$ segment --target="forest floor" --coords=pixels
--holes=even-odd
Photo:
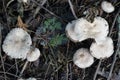
[[[120,80],[120,44],[118,47],[119,41],[119,27],[120,23],[117,22],[119,16],[120,18],[120,0],[109,0],[115,7],[115,11],[109,14],[105,13],[101,8],[101,4],[102,0],[28,0],[28,2],[23,4],[22,0],[0,0],[1,5],[0,6],[0,27],[1,31],[0,40],[1,46],[6,36],[9,32],[12,29],[16,27],[21,27],[25,29],[27,29],[27,31],[30,35],[32,39],[33,43],[34,46],[40,49],[41,53],[40,57],[37,61],[33,62],[29,62],[21,76],[23,78],[35,77],[38,80],[93,80],[96,76],[96,80],[110,80],[109,77],[112,80]],[[109,58],[101,60],[95,59],[95,61],[93,65],[85,69],[82,69],[76,66],[72,61],[74,53],[80,48],[84,47],[85,48],[89,48],[93,40],[89,39],[88,39],[84,41],[75,43],[70,40],[66,35],[65,29],[67,24],[72,21],[74,20],[85,16],[84,12],[90,9],[91,8],[94,12],[94,8],[98,10],[98,16],[100,16],[104,18],[108,21],[110,29],[110,33],[109,33],[114,43],[114,54]],[[20,77],[19,75],[26,61],[26,60],[17,59],[13,59],[6,55],[1,48],[0,57],[0,80],[16,80]]]

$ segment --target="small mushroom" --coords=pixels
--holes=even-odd
[[[94,59],[92,55],[91,57],[89,50],[84,48],[80,48],[82,49],[78,49],[75,53],[73,57],[73,60],[74,64],[81,68],[86,68],[92,65],[94,61]]]
[[[24,59],[25,59],[27,55],[27,53],[28,53],[30,49],[30,44],[31,46],[32,42],[30,35],[25,31],[21,28],[15,28],[11,30],[7,35],[4,41],[2,46],[3,50],[6,54],[12,58],[16,58],[21,59],[19,58]]]
[[[101,3],[101,7],[103,10],[104,11],[107,13],[110,13],[114,11],[115,9],[113,5],[109,2],[108,1],[104,1]]]
[[[36,61],[39,57],[40,55],[40,50],[37,48],[31,47],[31,49],[29,53],[27,55],[27,60],[30,62]]]
[[[110,37],[106,37],[105,40],[101,40],[103,41],[99,44],[98,44],[95,42],[91,44],[90,51],[92,55],[93,56],[98,59],[102,59],[110,57],[113,53],[114,51],[113,46],[113,42],[111,38]]]
[[[97,41],[99,41],[101,38],[101,40],[105,37],[107,36],[109,28],[109,26],[107,22],[104,18],[100,17],[95,17],[93,22],[92,23],[87,21],[86,19],[82,18],[81,18],[77,20],[72,21],[72,23],[68,23],[68,25],[66,27],[66,31],[67,35],[71,40],[75,42],[79,42],[84,40],[88,38],[93,38]]]

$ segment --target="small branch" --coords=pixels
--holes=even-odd
[[[118,31],[118,37],[117,48],[116,52],[114,56],[114,58],[110,71],[109,75],[107,80],[110,80],[111,78],[114,66],[117,59],[117,54],[119,53],[120,49],[120,33],[119,35],[120,31]],[[112,29],[114,25],[118,16],[120,12],[120,8],[119,10],[115,17],[112,27]],[[119,30],[120,30],[120,29],[119,28]],[[111,31],[112,31],[112,30],[111,29]]]
[[[76,20],[77,19],[79,18],[77,17],[73,8],[73,6],[70,0],[68,0],[68,2],[70,6],[72,13]]]
[[[102,59],[100,59],[100,60],[97,67],[96,71],[94,75],[93,80],[96,80],[97,75],[99,71],[100,65],[101,67]]]
[[[34,13],[33,17],[35,17],[37,13],[38,13],[41,8],[41,7],[38,6],[36,9],[35,13]],[[47,1],[48,0],[43,0],[41,4],[42,7]]]
[[[29,62],[30,61],[26,61],[19,75],[19,77],[21,77],[28,64]]]
[[[3,68],[4,74],[4,79],[7,80],[6,74],[5,71],[4,61],[2,55],[1,51],[1,47],[2,43],[1,45],[2,37],[2,28],[0,23],[0,53],[1,63],[3,64],[1,64]]]
[[[31,1],[46,11],[52,15],[53,15],[58,18],[61,19],[61,18],[46,8],[40,4],[35,1],[36,0],[31,0]]]
[[[120,8],[118,11],[118,12],[115,17],[111,27],[110,31],[108,36],[111,36],[112,32],[113,29],[117,18],[120,12]]]

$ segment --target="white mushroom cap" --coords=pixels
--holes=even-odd
[[[66,32],[69,39],[70,37],[70,41],[71,40],[74,42],[79,42],[80,37],[81,39],[81,41],[85,39],[87,39],[81,36],[83,34],[80,35],[76,33],[75,34],[74,27],[75,29],[76,20],[73,21],[67,24],[66,28]]]
[[[95,17],[93,23],[91,23],[84,19],[85,20],[80,19],[79,21],[78,19],[78,23],[77,21],[75,27],[75,32],[79,34],[82,34],[87,36],[87,38],[90,38],[99,39],[97,38],[101,39],[107,36],[108,32],[109,26],[107,22],[104,18],[100,17]]]
[[[102,59],[110,57],[113,53],[114,52],[113,43],[112,39],[109,37],[105,37],[107,38],[100,43],[102,44],[97,44],[96,42],[92,43],[91,48],[90,46],[90,51],[93,56],[98,59]]]
[[[27,3],[27,0],[21,0],[25,3]]]
[[[29,53],[27,55],[27,60],[31,62],[35,61],[39,58],[40,54],[40,50],[37,48],[35,48],[31,47],[31,49]]]
[[[31,77],[27,79],[20,78],[20,79],[17,80],[38,80],[35,78]]]
[[[100,17],[96,17],[95,16],[94,21],[92,24],[93,27],[92,27],[90,35],[91,35],[91,38],[94,38],[96,41],[97,42],[101,41],[99,40],[104,40],[107,35],[108,35],[109,31],[109,27],[108,23],[104,18]]]
[[[80,19],[72,21],[72,22],[67,24],[66,29],[67,36],[74,42],[77,42],[82,41],[88,38],[87,35],[84,34],[84,30],[86,26],[85,27],[87,21],[88,24],[87,20],[83,18],[80,18]],[[81,25],[79,25],[80,22]]]
[[[67,36],[72,40],[75,42],[78,42],[79,40],[79,42],[84,40],[88,38],[93,38],[97,41],[99,41],[101,38],[101,40],[105,37],[107,36],[109,28],[109,26],[107,22],[104,18],[100,17],[95,17],[93,23],[88,22],[86,19],[82,18],[78,19],[79,20],[74,20],[72,23],[68,23],[68,25],[66,27]]]
[[[35,78],[29,77],[31,78],[25,79],[28,80],[38,80]]]
[[[94,61],[94,59],[92,55],[91,57],[89,50],[84,48],[80,48],[82,49],[78,49],[75,54],[74,53],[73,60],[74,64],[81,68],[86,68],[92,65]]]
[[[113,5],[109,2],[108,1],[104,1],[101,3],[101,7],[103,10],[104,11],[107,13],[110,13],[114,11],[115,9]]]
[[[6,37],[4,41],[2,46],[3,50],[6,54],[12,58],[20,58],[25,59],[27,54],[28,53],[30,49],[30,45],[32,44],[31,38],[29,34],[21,28],[15,28],[11,30]]]

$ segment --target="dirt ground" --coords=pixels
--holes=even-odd
[[[107,0],[110,2],[114,5],[115,9],[115,11],[109,14],[104,12],[101,8],[101,2],[104,0],[28,0],[26,4],[21,0],[0,0],[1,5],[0,6],[0,37],[1,41],[0,42],[1,46],[0,55],[0,80],[16,80],[21,77],[21,78],[25,78],[34,77],[38,80],[94,80],[93,78],[97,77],[96,78],[95,80],[120,80],[120,48],[120,40],[118,33],[119,33],[120,19],[118,22],[118,17],[120,17],[120,0]],[[92,39],[88,39],[84,41],[75,43],[76,42],[71,41],[66,35],[65,29],[68,22],[72,22],[71,21],[82,17],[86,17],[85,11],[89,11],[90,8],[93,11],[89,14],[92,15],[89,17],[95,17],[94,11],[97,10],[98,12],[97,16],[100,16],[104,18],[108,21],[109,25],[109,35],[112,39],[114,43],[114,53],[111,57],[102,60],[94,59],[94,64],[86,69],[82,69],[76,66],[73,62],[73,56],[76,51],[80,48],[84,47],[89,49],[91,44],[91,43],[95,41]],[[7,55],[6,54],[2,49],[2,45],[4,40],[6,36],[12,28],[17,28],[18,27],[22,28],[25,30],[29,33],[32,39],[33,44],[32,45],[40,49],[41,55],[38,60],[37,60],[33,62],[29,62],[21,76],[20,77],[20,73],[26,61],[26,58],[25,60],[17,59],[13,59]]]

